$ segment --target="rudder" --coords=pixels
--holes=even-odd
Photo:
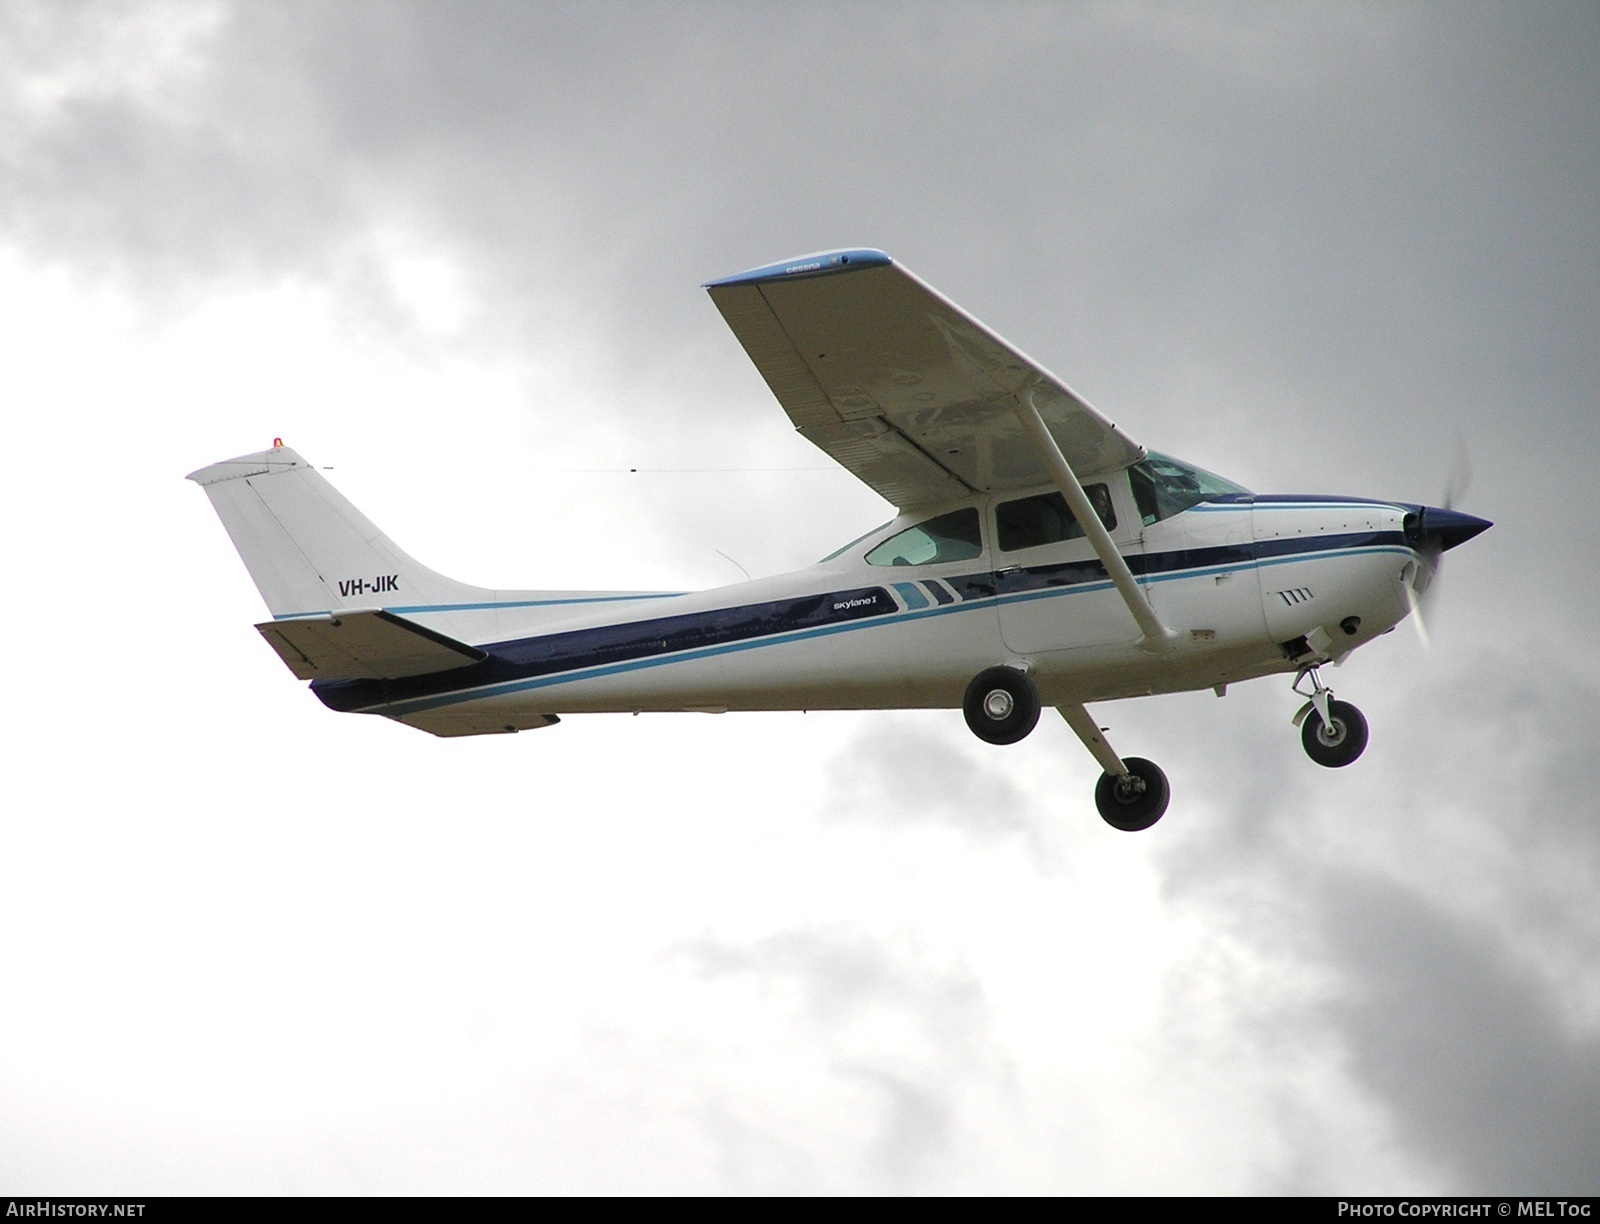
[[[420,564],[401,550],[295,451],[280,444],[269,450],[216,463],[188,475],[204,489],[274,618],[401,604],[441,604],[493,597],[493,592],[455,582]]]

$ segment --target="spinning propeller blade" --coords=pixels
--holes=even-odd
[[[1473,479],[1473,466],[1470,453],[1464,435],[1457,431],[1441,506],[1446,510],[1450,510],[1469,492]]]
[[[1444,552],[1474,537],[1491,526],[1491,522],[1454,510],[1454,506],[1470,488],[1473,472],[1471,458],[1464,438],[1458,432],[1440,506],[1418,506],[1413,524],[1408,516],[1407,534],[1416,546],[1419,556],[1405,583],[1406,600],[1420,640],[1425,649],[1432,648],[1428,628],[1429,608],[1436,605],[1442,572],[1442,556]]]

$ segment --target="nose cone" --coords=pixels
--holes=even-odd
[[[1421,507],[1419,533],[1424,539],[1438,539],[1440,550],[1448,550],[1475,537],[1493,525],[1490,521],[1447,508],[1433,507]]]

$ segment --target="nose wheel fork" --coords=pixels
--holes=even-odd
[[[1364,716],[1354,705],[1334,699],[1332,690],[1322,684],[1317,666],[1307,666],[1299,672],[1292,686],[1293,691],[1307,699],[1292,721],[1301,729],[1302,746],[1312,762],[1327,768],[1339,768],[1350,764],[1360,757],[1368,742],[1368,726]],[[1302,687],[1308,680],[1311,687],[1309,692]]]

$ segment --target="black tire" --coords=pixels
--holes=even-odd
[[[1330,702],[1329,711],[1332,728],[1326,727],[1317,711],[1313,707],[1302,724],[1302,744],[1309,758],[1318,765],[1329,768],[1339,768],[1350,764],[1360,757],[1368,741],[1368,725],[1360,711],[1351,704],[1335,700]]]
[[[1034,728],[1040,715],[1041,703],[1036,685],[1026,674],[1012,667],[996,666],[979,673],[968,686],[963,701],[963,711],[968,726],[977,737],[991,744],[1002,745],[1015,743],[1026,737]]]
[[[1096,787],[1096,805],[1103,819],[1114,828],[1123,831],[1141,831],[1154,825],[1166,811],[1170,798],[1170,788],[1164,772],[1152,762],[1141,758],[1128,757],[1123,760],[1131,774],[1126,779],[1104,772]]]

